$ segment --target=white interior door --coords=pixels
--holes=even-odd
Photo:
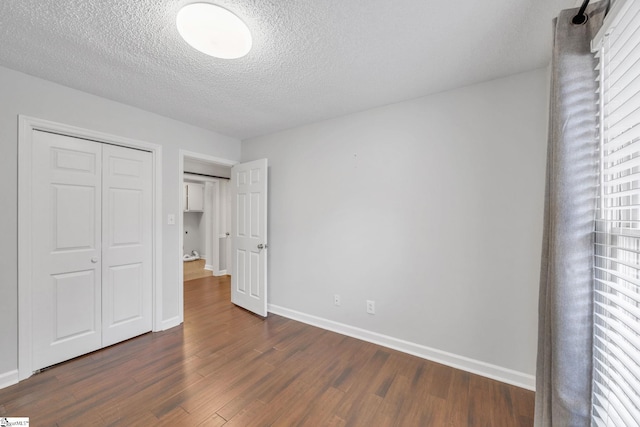
[[[32,176],[33,235],[31,244],[33,260],[31,297],[32,305],[32,369],[37,370],[78,356],[149,331],[152,327],[152,173],[150,153],[41,131],[33,131]]]
[[[100,348],[101,340],[101,144],[94,142],[38,131],[33,131],[33,174],[32,181],[33,231],[32,254],[33,258],[32,283],[32,367],[34,371]]]
[[[232,167],[231,182],[232,216],[232,252],[231,297],[233,303],[257,314],[263,317],[267,317],[267,158],[237,165]]]
[[[108,346],[152,330],[152,234],[152,203],[151,199],[152,183],[152,155],[148,152],[104,144],[103,149],[103,169],[102,272],[102,346]]]

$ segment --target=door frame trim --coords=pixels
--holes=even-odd
[[[152,331],[162,330],[162,184],[162,145],[137,140],[19,114],[18,145],[18,381],[24,380],[32,375],[32,313],[31,299],[32,281],[31,274],[34,263],[32,256],[32,207],[31,203],[32,191],[32,133],[36,130],[59,134],[98,142],[147,151],[152,154],[152,206],[152,241]]]
[[[184,176],[184,163],[185,157],[219,165],[230,167],[240,162],[227,159],[205,154],[180,149],[178,157],[178,185],[179,189],[178,193],[179,208],[180,206],[177,222],[179,230],[179,238],[178,247],[180,251],[180,257],[178,257],[178,275],[180,283],[178,297],[178,310],[179,324],[184,322],[184,263],[182,259],[182,251],[184,240],[183,210],[184,190],[183,186]]]

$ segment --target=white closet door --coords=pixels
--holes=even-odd
[[[150,331],[152,327],[152,157],[150,153],[46,132],[34,131],[32,162],[33,249],[32,294],[32,369],[37,370]]]
[[[102,293],[102,346],[108,346],[152,330],[152,192],[152,153],[104,144],[103,149],[103,188],[102,253],[103,257],[102,270],[103,274]]]
[[[32,184],[33,228],[32,254],[33,258],[32,283],[32,369],[37,370],[97,349],[101,346],[101,214],[101,144],[94,142],[38,131],[33,131],[33,169]]]

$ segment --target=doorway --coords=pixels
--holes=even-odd
[[[182,231],[183,243],[182,249],[183,259],[183,281],[212,275],[217,276],[226,275],[228,268],[227,261],[229,257],[229,202],[228,179],[203,173],[195,173],[185,172],[183,176],[183,227]],[[185,159],[185,171],[194,170],[191,166],[192,161]],[[202,167],[197,170],[206,171],[206,168]]]
[[[184,322],[184,282],[190,279],[208,275],[221,276],[229,274],[231,265],[230,219],[231,211],[229,196],[229,181],[232,166],[237,162],[180,149],[179,158],[180,169],[179,173],[182,211],[178,215],[180,260],[178,271],[182,286],[179,296],[180,321]]]

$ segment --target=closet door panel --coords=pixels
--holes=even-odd
[[[107,346],[150,331],[152,327],[152,212],[151,206],[152,180],[151,153],[108,145],[103,147],[103,168],[104,216],[102,224],[103,244],[103,279],[102,300],[103,346]]]
[[[101,344],[101,227],[101,144],[76,138],[34,130],[32,158],[32,216],[33,220],[32,247],[33,266],[31,274],[32,324],[32,369],[37,370],[98,349]]]

